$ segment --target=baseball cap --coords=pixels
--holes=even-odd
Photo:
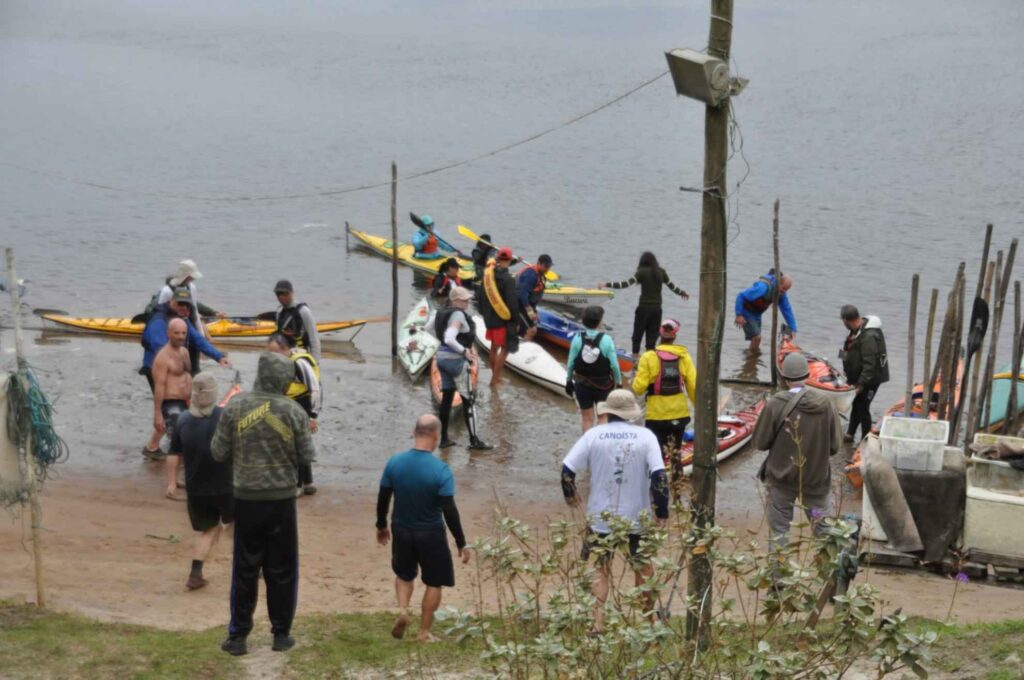
[[[178,287],[173,290],[171,299],[176,302],[188,303],[192,303],[192,297],[190,291],[187,287]]]
[[[663,338],[675,338],[680,330],[680,325],[678,321],[671,319],[665,319],[660,326],[660,336]]]
[[[290,292],[294,291],[292,284],[289,280],[280,280],[275,284],[274,291],[275,293]]]
[[[513,258],[513,254],[511,248],[507,247],[501,247],[498,251],[496,258],[497,260],[506,261],[511,261]]]
[[[453,286],[450,291],[449,296],[449,301],[472,300],[474,297],[474,293],[465,287],[457,286]]]

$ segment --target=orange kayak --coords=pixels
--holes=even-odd
[[[431,361],[430,370],[431,390],[432,396],[436,403],[440,404],[442,398],[441,385],[441,375],[437,365],[436,355]],[[470,369],[470,378],[473,390],[476,391],[478,380],[478,368]],[[455,393],[452,407],[453,411],[462,406],[461,389]],[[473,364],[476,368],[479,364]]]
[[[805,383],[807,389],[819,393],[832,400],[839,413],[846,413],[851,407],[856,394],[856,387],[848,384],[845,375],[822,358],[817,357],[805,352],[789,338],[784,336],[778,351],[777,361],[780,368],[787,355],[794,352],[802,352],[807,359],[809,372],[809,376]]]

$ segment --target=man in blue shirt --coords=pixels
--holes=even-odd
[[[773,269],[748,288],[738,294],[735,301],[735,325],[744,330],[745,338],[750,341],[750,350],[759,351],[761,336],[761,321],[763,313],[769,309],[773,303],[777,285],[779,294],[778,305],[785,322],[791,331],[791,335],[794,339],[798,330],[794,314],[786,292],[792,287],[792,277],[783,274],[778,282]]]
[[[395,587],[400,614],[392,630],[392,636],[401,639],[410,622],[409,609],[417,571],[421,569],[426,591],[423,598],[420,628],[417,638],[421,643],[434,640],[430,632],[435,613],[441,602],[441,587],[454,587],[454,568],[445,530],[446,523],[453,536],[463,564],[468,563],[470,557],[454,500],[455,486],[450,467],[432,455],[440,440],[441,423],[436,416],[424,414],[417,421],[413,432],[414,448],[390,457],[381,479],[377,507],[377,543],[385,547],[392,537],[392,568],[396,576]],[[395,499],[390,531],[387,524],[387,513],[393,494]]]

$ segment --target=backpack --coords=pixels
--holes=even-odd
[[[605,334],[601,332],[590,338],[584,333],[581,337],[582,345],[574,366],[574,378],[586,385],[601,390],[611,389],[614,385],[614,375],[609,359],[601,352],[600,344]]]
[[[673,353],[657,349],[656,353],[660,361],[660,368],[658,376],[652,384],[648,387],[647,394],[655,396],[673,396],[683,393],[683,379],[680,368],[679,356]]]

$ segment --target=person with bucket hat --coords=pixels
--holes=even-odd
[[[165,280],[165,284],[157,294],[155,304],[165,304],[171,300],[175,288],[184,287],[190,291],[192,311],[189,316],[191,323],[209,340],[211,336],[202,321],[202,317],[213,317],[224,318],[226,314],[199,302],[195,281],[203,277],[194,260],[186,259],[181,261],[173,274]]]
[[[577,475],[588,469],[590,474],[590,492],[585,505],[589,524],[580,559],[587,560],[596,553],[597,568],[591,587],[597,602],[594,612],[594,630],[600,632],[603,628],[603,606],[608,596],[612,553],[607,541],[612,529],[603,517],[605,513],[633,522],[629,533],[627,559],[635,573],[636,585],[640,586],[653,575],[650,552],[645,550],[641,513],[650,515],[652,508],[658,524],[663,525],[668,516],[669,494],[664,462],[658,440],[650,430],[631,423],[642,415],[633,393],[625,389],[617,389],[610,392],[606,400],[597,405],[599,424],[591,428],[579,438],[563,461],[561,482],[564,498],[572,508],[582,504],[576,485]],[[653,593],[645,604],[645,612],[653,609]]]
[[[752,440],[755,449],[769,451],[758,473],[759,479],[768,487],[766,514],[769,526],[769,546],[774,549],[786,547],[795,506],[801,506],[818,534],[823,527],[819,520],[830,512],[831,471],[830,458],[840,450],[843,436],[838,415],[831,401],[822,395],[806,389],[804,384],[809,374],[807,360],[803,353],[793,352],[786,356],[781,366],[780,375],[787,389],[772,396],[757,420]]]
[[[297,347],[304,349],[312,355],[318,364],[321,360],[321,346],[316,321],[309,307],[305,302],[295,303],[294,287],[288,279],[282,279],[275,284],[274,291],[280,305],[275,315],[276,325],[276,330],[291,338]]]
[[[203,573],[204,562],[219,538],[223,527],[235,521],[231,462],[218,462],[211,457],[211,443],[223,409],[217,406],[218,388],[214,375],[205,372],[197,375],[192,381],[191,400],[188,409],[180,415],[171,443],[171,451],[181,456],[184,461],[188,513],[191,525],[196,534],[191,570],[185,586],[191,591],[208,585]]]
[[[681,326],[677,320],[665,319],[659,328],[660,342],[641,356],[632,387],[633,391],[637,396],[646,395],[646,415],[645,426],[655,434],[667,461],[672,461],[673,480],[681,479],[682,466],[678,456],[684,433],[690,421],[690,403],[695,401],[696,385],[696,369],[686,347],[675,342]]]

